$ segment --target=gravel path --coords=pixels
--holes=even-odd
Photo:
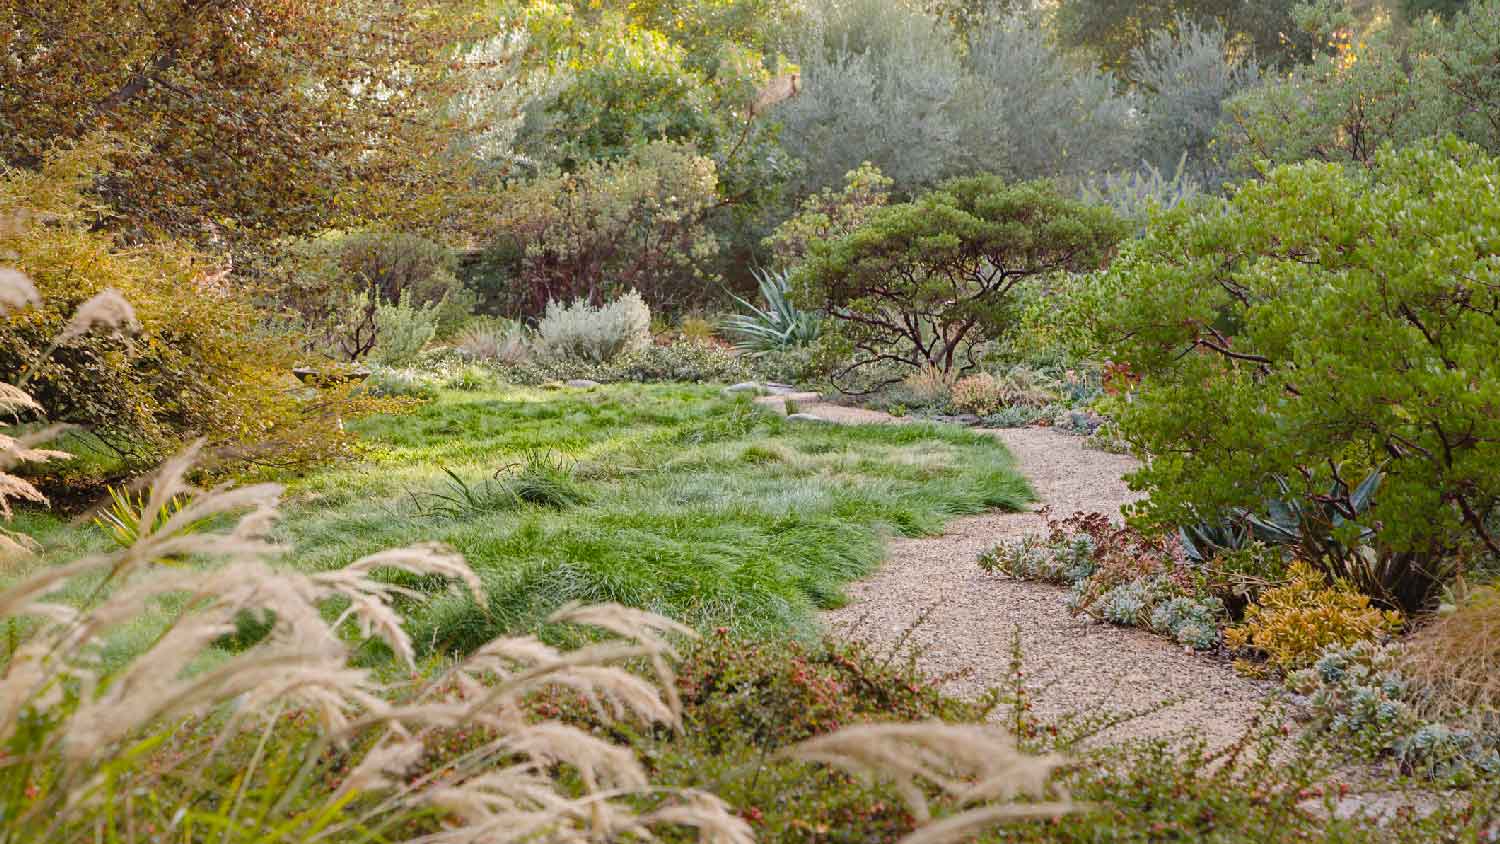
[[[1035,713],[1044,717],[1071,713],[1132,712],[1171,702],[1169,707],[1118,725],[1092,741],[1194,735],[1219,748],[1239,738],[1255,716],[1270,687],[1237,675],[1228,665],[1188,652],[1163,637],[1071,616],[1064,605],[1065,589],[984,573],[975,562],[979,554],[998,542],[1045,529],[1035,513],[991,513],[955,520],[942,537],[893,540],[886,563],[873,576],[849,587],[849,605],[824,615],[831,629],[889,648],[930,608],[932,614],[909,635],[923,668],[937,676],[965,673],[947,684],[953,694],[976,695],[989,687],[1007,684],[1013,635],[1018,629]],[[1134,459],[1084,448],[1082,439],[1044,428],[987,431],[1010,448],[1044,504],[1063,516],[1083,509],[1119,516],[1120,507],[1133,497],[1120,476],[1135,466]],[[829,404],[803,404],[801,410],[836,423],[900,422],[882,413]]]

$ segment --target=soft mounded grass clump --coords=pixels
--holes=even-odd
[[[374,550],[421,541],[445,542],[464,554],[486,583],[488,606],[445,594],[407,606],[417,641],[437,650],[467,650],[503,631],[527,630],[565,601],[614,601],[663,613],[694,625],[764,635],[809,632],[814,609],[839,605],[842,585],[870,571],[882,557],[884,536],[935,534],[952,515],[1022,506],[1030,492],[1004,448],[991,438],[941,426],[838,426],[791,422],[705,387],[632,385],[581,391],[508,388],[485,392],[449,392],[409,414],[369,418],[354,425],[366,449],[364,462],[319,471],[292,484],[283,533],[297,549],[289,564],[314,571],[338,568]]]

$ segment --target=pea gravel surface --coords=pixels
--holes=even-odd
[[[941,537],[893,540],[885,563],[874,575],[849,587],[847,605],[823,616],[832,632],[866,641],[878,649],[910,649],[928,674],[944,678],[947,692],[973,697],[994,686],[1009,687],[1014,637],[1019,636],[1025,684],[1034,715],[1046,719],[1073,714],[1121,716],[1119,722],[1088,739],[1086,745],[1141,738],[1201,739],[1216,750],[1234,743],[1255,723],[1273,686],[1240,676],[1223,660],[1194,653],[1161,636],[1073,616],[1065,606],[1067,590],[982,571],[977,564],[978,555],[998,543],[1046,531],[1037,512],[992,513],[955,520]],[[1122,477],[1136,465],[1133,458],[1085,448],[1083,439],[1046,428],[988,430],[1011,450],[1038,495],[1037,509],[1048,505],[1058,516],[1089,510],[1120,519],[1121,507],[1134,498]],[[874,411],[823,403],[800,406],[802,411],[832,423],[853,424],[903,421]]]

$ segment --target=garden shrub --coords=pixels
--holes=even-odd
[[[994,376],[987,372],[983,372],[961,378],[954,382],[951,393],[950,402],[953,408],[961,412],[970,413],[985,416],[992,414],[1005,404],[1002,389]]]
[[[1341,583],[1329,584],[1323,574],[1305,563],[1293,563],[1288,573],[1290,580],[1287,584],[1266,590],[1248,607],[1242,624],[1224,629],[1225,644],[1233,650],[1261,654],[1272,669],[1287,672],[1309,666],[1327,646],[1335,644],[1347,646],[1362,640],[1387,636],[1399,631],[1403,623],[1400,613],[1372,608],[1368,596],[1355,592]],[[1259,671],[1258,666],[1242,661],[1238,665],[1252,673]]]
[[[1182,596],[1176,596],[1159,605],[1151,612],[1150,627],[1173,637],[1180,643],[1201,650],[1212,648],[1218,643],[1220,626],[1225,616],[1225,607],[1219,599],[1211,596],[1199,599]]]
[[[377,303],[375,312],[376,342],[370,357],[376,362],[386,366],[403,366],[414,362],[422,350],[437,334],[439,302],[418,306],[413,304],[410,290],[404,290],[398,301]]]
[[[564,305],[558,301],[549,302],[544,317],[537,325],[534,349],[538,355],[556,360],[572,360],[596,364],[607,364],[623,354],[644,349],[650,345],[650,311],[638,293],[632,290],[607,304],[597,307],[582,299]]]
[[[587,379],[605,383],[618,382],[739,383],[750,379],[754,373],[745,360],[719,344],[682,341],[667,345],[649,344],[635,351],[619,355],[607,363],[598,364],[572,357],[550,359],[537,357],[504,369],[502,375],[516,383],[533,385],[575,379]]]
[[[609,367],[607,380],[638,382],[722,383],[738,383],[749,379],[752,373],[745,361],[718,343],[686,340],[668,345],[650,345],[617,358]]]
[[[826,352],[826,348],[821,341],[813,346],[770,351],[756,356],[749,361],[751,375],[756,380],[779,383],[798,384],[817,381],[827,375],[830,367],[836,364]]]
[[[946,408],[951,402],[955,378],[939,369],[929,365],[907,375],[900,383],[899,397],[909,406],[921,408]]]
[[[1378,499],[1362,514],[1347,514],[1333,534],[1352,547],[1363,531],[1380,526],[1358,552],[1390,583],[1410,582],[1401,606],[1413,611],[1429,604],[1445,558],[1500,547],[1486,523],[1500,508],[1500,417],[1489,410],[1500,400],[1500,324],[1486,316],[1500,301],[1494,281],[1500,216],[1495,190],[1500,164],[1471,147],[1452,141],[1381,154],[1374,169],[1349,171],[1333,165],[1307,164],[1277,168],[1264,181],[1245,184],[1221,209],[1206,213],[1172,212],[1072,299],[1071,312],[1093,334],[1094,349],[1131,373],[1130,399],[1112,404],[1113,416],[1134,450],[1153,457],[1131,480],[1150,495],[1132,514],[1143,523],[1167,527],[1201,521],[1203,514],[1261,510],[1268,500],[1312,500],[1386,467]]]
[[[866,161],[844,175],[844,185],[841,191],[825,188],[805,198],[797,213],[780,224],[763,242],[782,267],[794,267],[806,259],[813,241],[834,239],[849,234],[864,224],[872,213],[888,204],[893,180],[883,175],[878,168]]]
[[[1134,170],[1104,174],[1082,186],[1080,194],[1083,201],[1109,207],[1122,218],[1134,224],[1138,234],[1144,231],[1153,212],[1169,210],[1193,200],[1204,193],[1204,186],[1187,174],[1187,159],[1185,154],[1167,174],[1154,165],[1147,163]]]
[[[810,258],[793,277],[794,291],[801,301],[828,314],[853,348],[853,357],[840,375],[890,361],[916,370],[929,365],[946,374],[977,369],[975,345],[982,337],[999,335],[1013,324],[1013,301],[1009,295],[1019,284],[1052,273],[1096,268],[1105,261],[1124,230],[1110,211],[1063,197],[1055,186],[1041,182],[1008,184],[995,175],[956,179],[912,201],[879,209],[855,232],[836,239],[814,241]]]
[[[56,153],[39,171],[8,170],[0,178],[0,215],[19,224],[0,226],[0,250],[34,281],[42,303],[0,322],[0,370],[26,379],[26,388],[46,410],[50,421],[76,424],[129,460],[147,461],[196,436],[206,436],[213,448],[232,447],[240,458],[268,461],[294,461],[340,452],[349,441],[337,428],[338,415],[356,415],[362,407],[337,388],[308,403],[292,390],[295,352],[290,340],[261,329],[266,316],[198,254],[169,243],[127,249],[94,227],[95,210],[83,197],[98,172],[103,152],[91,146]],[[133,308],[141,329],[133,339],[105,333],[78,335],[54,344],[79,304],[108,288],[116,289]]]
[[[529,338],[524,327],[519,322],[491,317],[477,317],[468,321],[453,339],[454,348],[467,359],[471,360],[513,365],[524,361],[528,354]]]
[[[470,392],[482,390],[494,385],[495,379],[492,372],[485,368],[471,365],[463,367],[447,377],[443,385],[448,389]]]
[[[1103,514],[1081,512],[1060,520],[1043,510],[1049,532],[1044,536],[1029,535],[986,551],[979,557],[979,567],[1021,579],[1041,581],[1070,587],[1069,609],[1117,625],[1145,627],[1198,650],[1212,649],[1219,644],[1219,627],[1228,619],[1224,601],[1209,590],[1203,572],[1187,566],[1176,538],[1160,539],[1148,536],[1128,527],[1117,527]]]
[[[431,310],[434,336],[446,339],[467,320],[477,301],[477,295],[463,287],[456,276],[457,260],[451,249],[417,234],[376,229],[343,232],[332,232],[288,245],[275,271],[275,295],[316,343],[317,350],[350,361],[365,357],[379,341],[378,311],[383,307],[405,303],[406,307]]]
[[[443,383],[439,377],[424,371],[407,368],[391,368],[378,365],[370,368],[370,373],[363,383],[363,388],[375,396],[391,398],[410,398],[422,400],[431,400],[436,398]]]
[[[1028,427],[1038,423],[1053,420],[1056,411],[1051,408],[1039,408],[1023,405],[1012,405],[1003,407],[981,418],[981,427],[1003,429]]]
[[[571,172],[550,172],[511,187],[503,197],[498,235],[516,243],[522,255],[507,312],[540,316],[551,302],[584,299],[596,303],[634,288],[654,309],[669,310],[700,302],[709,288],[704,282],[704,262],[718,251],[718,238],[707,228],[704,217],[718,200],[716,164],[687,145],[656,140],[633,149],[615,162],[587,162]]]

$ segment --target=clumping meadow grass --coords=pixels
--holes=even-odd
[[[119,550],[45,568],[0,594],[0,617],[13,635],[0,678],[0,790],[6,810],[0,842],[107,840],[253,841],[272,828],[285,841],[373,841],[428,817],[447,819],[408,840],[438,842],[602,840],[667,825],[696,828],[702,841],[749,842],[748,828],[707,793],[681,791],[647,812],[627,807],[621,797],[650,790],[645,772],[633,755],[578,729],[529,717],[521,702],[543,688],[565,687],[609,718],[675,725],[678,718],[669,636],[692,632],[659,616],[615,606],[565,607],[552,620],[601,630],[604,638],[576,650],[559,651],[531,638],[498,638],[416,683],[390,684],[351,662],[352,643],[372,637],[384,642],[400,664],[415,670],[414,648],[394,604],[411,591],[378,577],[388,570],[453,582],[480,598],[482,585],[460,556],[433,546],[378,552],[335,571],[305,574],[270,565],[281,549],[268,537],[281,490],[273,484],[194,491],[184,480],[195,454],[191,451],[166,464],[146,500],[147,513],[178,497],[190,502],[162,522],[144,522],[134,542]],[[169,596],[186,596],[170,623],[143,652],[112,668],[98,657],[111,631]],[[438,769],[423,769],[429,735],[459,726],[486,730],[489,740]],[[256,642],[229,656],[214,644],[236,632],[247,616],[265,625]],[[91,599],[76,605],[52,600],[73,580],[89,584]],[[246,736],[255,748],[224,776],[223,759]],[[552,769],[562,763],[577,771],[576,787],[559,787]],[[183,530],[216,517],[233,517],[224,532]],[[201,721],[213,723],[213,741],[183,741]],[[621,666],[628,661],[649,667],[646,678]],[[200,565],[165,565],[163,561],[189,557]]]
[[[424,648],[464,652],[501,633],[535,629],[552,610],[568,601],[621,603],[669,615],[702,630],[720,626],[761,635],[810,634],[814,610],[839,604],[842,585],[869,572],[883,556],[883,534],[933,535],[954,515],[1021,506],[1030,494],[1003,447],[988,437],[945,426],[798,426],[705,387],[631,385],[580,393],[510,388],[470,393],[449,392],[408,414],[358,421],[368,458],[362,465],[327,469],[290,482],[292,502],[282,531],[298,550],[289,563],[308,572],[338,568],[374,549],[437,539],[461,551],[486,585],[487,603],[439,592],[406,606]]]
[[[463,844],[484,842],[653,840],[666,828],[691,830],[694,841],[745,844],[754,840],[750,825],[708,790],[654,786],[632,749],[555,718],[537,718],[536,697],[561,692],[587,707],[601,723],[683,728],[673,641],[695,633],[659,615],[614,604],[563,606],[548,621],[593,630],[586,645],[563,651],[530,636],[493,638],[464,657],[421,670],[398,605],[422,594],[393,580],[396,574],[457,587],[482,604],[485,587],[463,558],[436,544],[376,552],[334,569],[309,574],[273,564],[287,550],[271,536],[283,489],[274,483],[196,490],[186,480],[197,456],[196,446],[164,465],[138,508],[143,517],[116,550],[42,567],[0,593],[0,620],[8,632],[0,693],[0,843],[25,844],[66,840],[221,842],[409,842]],[[1044,794],[1052,761],[1019,753],[1001,733],[934,722],[878,737],[828,735],[788,751],[808,761],[825,760],[891,779],[909,799],[922,800],[918,778],[951,793],[971,770],[983,777],[956,796],[980,805],[919,828],[905,839],[913,844],[949,840],[1002,819],[991,799]],[[141,648],[115,660],[101,658],[116,631],[163,604],[170,607],[168,623]],[[367,640],[381,641],[408,676],[357,665],[356,649]],[[881,739],[922,746],[921,763],[896,765],[897,749],[873,757]],[[476,738],[458,753],[445,741],[456,732]],[[233,648],[222,644],[257,628]]]

